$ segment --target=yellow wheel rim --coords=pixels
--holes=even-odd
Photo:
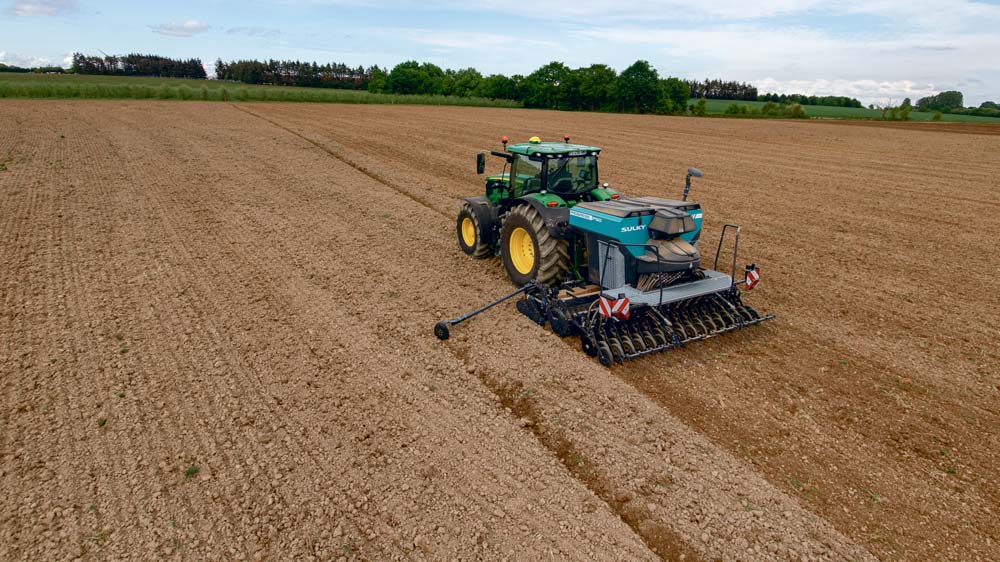
[[[475,226],[470,217],[464,217],[461,224],[461,234],[464,244],[468,247],[473,247],[476,241]]]
[[[531,236],[528,231],[521,227],[516,227],[510,234],[508,246],[509,255],[512,263],[518,272],[525,275],[531,273],[535,263],[534,244]]]

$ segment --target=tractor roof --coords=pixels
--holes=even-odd
[[[506,149],[512,153],[528,155],[540,154],[545,155],[557,155],[569,153],[588,152],[600,153],[601,148],[593,146],[560,142],[528,142],[509,145]]]

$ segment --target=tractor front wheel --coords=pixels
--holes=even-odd
[[[569,260],[567,242],[551,235],[541,215],[531,205],[520,205],[510,210],[505,217],[500,234],[500,249],[504,265],[509,277],[515,285],[522,286],[533,279],[542,284],[551,284],[559,281],[568,269]]]
[[[471,207],[468,203],[464,203],[456,219],[456,227],[458,242],[461,250],[466,254],[476,259],[483,259],[493,255],[493,246],[483,242],[487,238],[479,220]]]

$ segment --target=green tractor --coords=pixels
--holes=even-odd
[[[620,194],[598,183],[598,158],[601,148],[570,143],[567,135],[564,143],[542,142],[535,136],[527,142],[508,146],[506,136],[502,139],[506,152],[492,151],[493,155],[505,159],[504,173],[486,177],[486,195],[466,198],[457,220],[458,244],[464,253],[479,259],[500,255],[507,273],[514,284],[522,286],[533,279],[542,285],[560,282],[574,263],[568,252],[571,231],[568,225],[569,209],[582,202],[618,200]],[[485,171],[486,152],[477,154],[477,172],[481,174]]]
[[[559,336],[580,335],[583,350],[608,365],[773,319],[774,315],[762,315],[742,301],[740,286],[752,290],[761,278],[756,264],[745,266],[743,279],[735,279],[740,226],[724,225],[712,269],[703,268],[698,248],[702,219],[701,205],[687,200],[692,178],[704,176],[698,169],[689,168],[681,200],[641,197],[627,198],[598,180],[599,147],[571,143],[567,134],[562,142],[543,142],[537,137],[508,147],[508,138],[501,138],[505,151],[490,151],[505,162],[502,174],[486,177],[485,196],[466,197],[456,220],[458,245],[465,254],[481,259],[500,255],[509,278],[519,289],[468,314],[435,325],[436,337],[447,339],[450,327],[517,295],[523,295],[516,308],[540,325],[549,325]],[[718,272],[718,261],[724,240],[730,232],[735,236],[730,274]],[[486,152],[477,154],[477,174],[485,173]]]

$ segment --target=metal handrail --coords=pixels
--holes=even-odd
[[[718,271],[718,262],[721,252],[722,245],[729,228],[735,228],[735,240],[733,254],[731,273],[731,287],[736,286],[736,267],[738,252],[740,234],[741,230],[741,226],[727,223],[724,226],[720,237],[714,262],[713,263],[713,270]]]

